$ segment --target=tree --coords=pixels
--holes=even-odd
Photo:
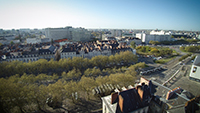
[[[115,73],[117,74],[111,74],[109,77],[110,83],[114,85],[117,85],[118,83],[118,85],[127,87],[129,85],[134,85],[134,83],[136,79],[136,78],[131,75],[127,74],[119,73]]]
[[[181,39],[184,39],[186,37],[181,36]]]
[[[9,43],[12,45],[15,43],[12,41]]]
[[[61,79],[59,80],[55,83],[54,84],[50,84],[47,86],[49,93],[50,99],[48,100],[50,100],[48,104],[49,104],[49,106],[54,108],[58,108],[62,106],[62,101],[65,99],[66,93],[67,92],[64,87],[66,84],[66,82]]]
[[[153,45],[158,45],[160,43],[157,41],[152,41],[152,40],[148,42]]]
[[[158,54],[159,52],[160,51],[156,48],[152,48],[150,52],[151,53],[154,55]]]
[[[120,52],[120,54],[119,54],[121,57],[121,62],[122,60],[125,66],[126,64],[126,66],[130,64],[132,64],[136,62],[138,61],[136,60],[138,60],[136,55],[135,55],[130,51],[126,51],[124,52]]]
[[[79,69],[75,69],[74,67],[74,69],[70,71],[66,74],[66,72],[64,72],[62,73],[62,77],[67,80],[75,79],[76,80],[80,77],[81,77],[82,74]]]
[[[133,41],[132,40],[130,44],[132,49],[135,49],[136,47],[136,43]]]
[[[73,102],[74,103],[76,99],[76,96],[79,96],[77,94],[75,97],[75,95],[73,96],[72,94],[74,93],[75,94],[75,92],[78,92],[78,86],[77,82],[73,81],[71,81],[67,83],[64,87],[67,92],[66,93],[67,98],[71,98]]]
[[[105,84],[109,82],[109,76],[98,76],[95,80],[96,84],[99,86],[103,84]]]
[[[21,113],[23,113],[27,112],[24,107],[28,102],[26,96],[27,98],[27,93],[28,93],[26,89],[27,85],[25,85],[19,82],[19,75],[15,75],[17,76],[8,77],[10,78],[6,79],[1,78],[0,81],[1,82],[0,87],[1,92],[0,93],[1,101],[3,101],[5,107],[9,109],[9,112],[12,112],[13,108],[17,108]]]
[[[58,61],[59,61],[61,57],[60,52],[60,50],[57,50],[55,56],[55,60]]]
[[[112,67],[116,65],[116,58],[115,60],[116,57],[112,55],[111,54],[108,58],[108,64],[111,68]]]
[[[95,67],[95,66],[101,69],[105,68],[107,64],[108,60],[108,58],[109,57],[105,56],[99,55],[101,56],[96,56],[91,59],[90,61],[93,67]]]
[[[90,77],[88,77],[82,76],[81,79],[78,84],[81,90],[86,92],[87,100],[91,99],[90,98],[90,95],[93,88],[96,87],[96,84],[94,79]]]
[[[51,44],[52,46],[54,42],[52,38],[51,40]]]
[[[99,68],[95,68],[95,66],[93,69],[89,68],[86,70],[85,69],[84,75],[87,77],[96,77],[102,74],[101,70]]]

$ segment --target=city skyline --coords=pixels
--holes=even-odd
[[[100,29],[154,29],[175,30],[200,31],[200,8],[198,8],[200,1],[196,0],[190,0],[192,1],[184,0],[146,0],[127,0],[123,1],[117,0],[109,0],[107,1],[101,0],[96,1],[88,0],[80,1],[82,0],[56,0],[58,1],[50,0],[49,1],[45,0],[41,1],[37,0],[33,1],[27,0],[20,0],[16,1],[12,0],[8,0],[6,1],[0,0],[0,15],[2,15],[0,19],[0,29],[11,29],[28,28],[32,29],[34,28],[63,27],[68,26],[89,28]]]

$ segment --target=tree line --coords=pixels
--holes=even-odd
[[[184,55],[180,58],[179,57],[179,61],[181,61],[192,55],[191,53]]]
[[[190,52],[195,53],[196,52],[200,52],[200,46],[184,46],[180,47],[180,51],[181,50],[185,52]]]
[[[149,43],[153,45],[161,45],[162,44],[167,45],[180,44],[195,44],[200,40],[192,39],[180,39],[182,40],[168,41],[162,41],[160,42],[156,41],[152,41],[152,39]]]
[[[161,56],[172,56],[174,51],[172,49],[165,47],[157,47],[143,46],[138,46],[137,48],[136,46],[137,53],[146,55],[149,54],[147,55]]]
[[[93,88],[103,84],[109,84],[123,86],[134,85],[137,75],[139,69],[146,67],[145,63],[137,63],[128,67],[114,68],[108,68],[101,70],[97,68],[86,69],[83,76],[78,80],[71,79],[68,77],[77,76],[82,72],[75,68],[67,73],[63,72],[61,76],[55,74],[51,75],[43,74],[38,74],[37,76],[33,74],[25,74],[21,75],[17,74],[6,78],[0,78],[0,108],[0,113],[9,112],[19,112],[23,113],[37,111],[46,111],[48,107],[57,108],[62,107],[63,101],[67,99],[74,103],[75,103],[81,100],[75,98],[72,94],[76,93],[80,96],[78,97],[86,100],[90,100],[93,96],[91,92]]]
[[[84,58],[80,57],[76,57],[65,59],[61,59],[58,61],[54,61],[53,59],[49,61],[48,61],[44,59],[39,59],[38,61],[25,63],[26,62],[18,61],[6,62],[0,63],[0,77],[8,77],[16,74],[23,75],[24,73],[28,74],[32,74],[37,75],[41,73],[47,74],[49,75],[53,75],[53,73],[60,75],[64,72],[68,73],[70,71],[80,71],[81,74],[83,74],[86,69],[95,67],[100,69],[101,70],[108,68],[118,67],[125,66],[129,66],[137,62],[137,56],[133,54],[133,53],[129,51],[124,51],[126,52],[121,52],[114,55],[108,56],[96,56],[91,59]]]

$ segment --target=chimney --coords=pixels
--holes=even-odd
[[[121,112],[123,112],[123,104],[124,100],[122,96],[120,94],[119,96],[119,104]]]
[[[168,91],[166,96],[166,100],[169,100],[170,98],[175,92],[180,94],[182,90],[180,87],[177,87],[172,90]]]
[[[175,92],[171,90],[169,91],[168,91],[166,96],[166,100],[170,100],[169,99],[174,93]]]
[[[137,88],[139,96],[140,96],[141,101],[143,101],[143,96],[144,92],[141,86],[138,86]]]
[[[118,95],[118,92],[115,92],[111,94],[111,104],[114,104],[116,99],[117,99]]]

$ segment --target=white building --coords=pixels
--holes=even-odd
[[[66,27],[64,28],[47,28],[45,29],[45,33],[46,37],[54,40],[62,39],[66,39],[74,41],[89,41],[91,37],[91,33],[87,30],[83,28],[78,28]]]
[[[54,39],[55,40],[67,38],[67,39],[71,39],[72,37],[71,36],[71,32],[70,31],[72,30],[69,30],[73,28],[71,27],[68,27],[64,28],[46,28],[45,30],[45,34],[47,38]]]
[[[46,42],[50,42],[52,40],[49,38],[42,38],[41,41],[42,43]]]
[[[164,35],[165,33],[165,31],[161,30],[152,30],[150,33],[150,35]]]
[[[71,30],[72,36],[72,41],[76,41],[74,42],[78,41],[81,41],[86,42],[84,41],[89,41],[91,37],[91,33],[87,30],[83,28],[75,28],[71,29],[72,31]]]
[[[111,37],[113,38],[114,36],[111,34],[103,34],[102,36],[102,40],[106,40]]]
[[[41,43],[41,39],[39,38],[27,38],[26,41],[26,43],[31,44]]]
[[[63,48],[61,51],[61,58],[71,58],[76,57],[76,51],[72,48]]]
[[[146,44],[150,43],[148,42],[152,40],[153,41],[159,41],[157,42],[166,41],[170,41],[171,39],[171,35],[168,34],[170,33],[166,34],[165,33],[165,32],[161,30],[162,31],[154,31],[154,30],[149,33],[151,34],[142,33],[138,33],[137,32],[136,37],[142,40],[142,42],[146,43]]]
[[[134,33],[123,33],[122,36],[122,38],[130,37],[133,38],[135,37]]]
[[[130,39],[126,39],[127,44],[129,44],[133,41],[136,43],[134,44],[138,44],[137,45],[142,43],[141,39],[136,38],[132,38]]]
[[[159,41],[157,42],[166,41],[170,41],[171,40],[171,36],[169,35],[146,35],[146,37],[143,37],[142,41],[146,43],[148,43],[152,40],[153,41]]]
[[[33,61],[37,61],[38,59],[38,55],[36,54],[29,54],[31,55],[26,55],[14,56],[10,56],[6,57],[6,59],[5,60],[9,62],[14,61],[21,61],[26,62]]]
[[[190,78],[193,79],[200,81],[200,56],[196,56],[196,57],[193,64],[191,68],[190,74]]]
[[[145,41],[146,39],[146,35],[148,34],[144,33],[136,33],[136,38],[140,39],[142,43],[143,42],[146,43]]]
[[[122,30],[112,30],[110,31],[112,36],[115,37],[122,37]]]

